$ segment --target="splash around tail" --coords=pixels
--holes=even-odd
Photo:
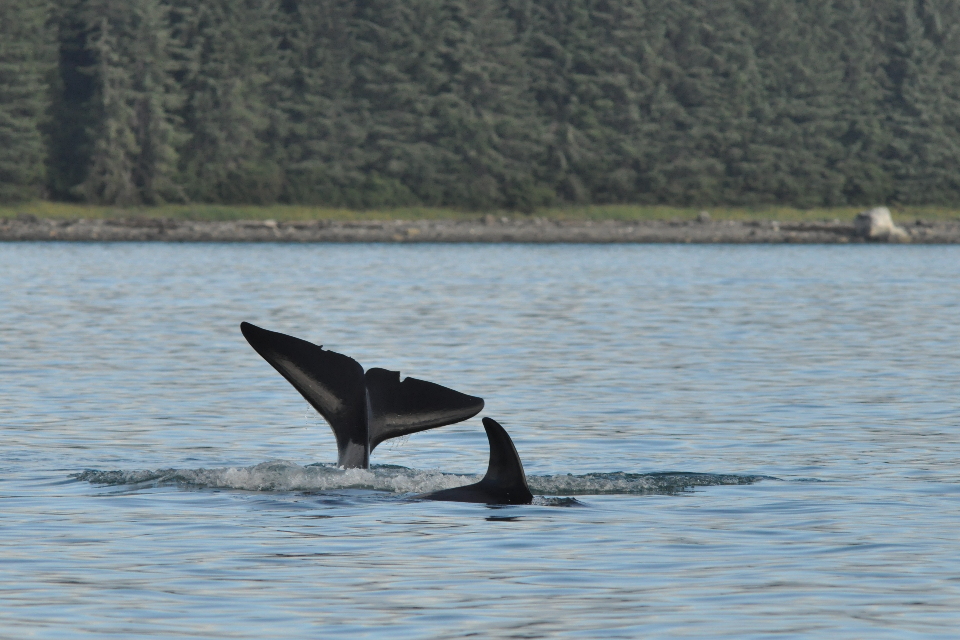
[[[309,494],[358,490],[376,492],[403,498],[460,487],[481,480],[477,475],[446,473],[436,470],[421,470],[389,465],[375,465],[367,469],[342,469],[333,464],[300,465],[291,461],[275,460],[247,467],[173,468],[146,470],[87,470],[73,475],[74,479],[104,487],[114,487],[134,490],[167,486],[177,486],[189,489],[220,489],[257,492],[302,493]],[[643,474],[620,472],[603,472],[578,475],[568,474],[526,476],[529,490],[538,496],[643,495],[673,495],[711,486],[746,485],[773,478],[765,476],[676,472]]]

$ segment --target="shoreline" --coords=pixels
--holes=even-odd
[[[57,242],[278,242],[301,243],[672,243],[765,244],[788,243],[821,244],[877,243],[858,234],[852,221],[784,222],[773,220],[656,220],[634,221],[608,220],[561,220],[537,217],[512,218],[489,215],[477,219],[459,220],[430,219],[416,220],[339,220],[283,221],[268,220],[204,221],[138,217],[98,219],[57,219],[23,215],[0,219],[0,242],[52,241]],[[960,220],[918,220],[902,227],[908,234],[904,241],[920,244],[960,244]]]

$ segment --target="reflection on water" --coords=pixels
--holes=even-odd
[[[955,393],[960,374],[960,248],[936,247],[83,245],[0,245],[0,548],[0,637],[21,637],[466,637],[950,637],[960,625],[957,508],[960,491],[960,414]],[[487,440],[478,418],[379,447],[371,471],[336,469],[333,435],[312,410],[241,338],[240,320],[307,338],[358,359],[485,397],[487,414],[502,422],[516,442],[537,500],[532,506],[503,507],[410,500],[415,494],[473,482],[486,467]]]

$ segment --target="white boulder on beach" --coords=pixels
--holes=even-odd
[[[894,224],[888,207],[877,207],[859,213],[854,221],[855,234],[869,240],[895,242],[910,242],[910,236],[904,229]]]

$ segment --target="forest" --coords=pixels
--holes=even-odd
[[[285,0],[1,0],[0,5],[0,203],[42,199],[125,206],[183,202],[238,204],[294,203],[361,208],[417,205],[525,211],[568,203],[758,206],[957,205],[960,197],[960,0]]]

